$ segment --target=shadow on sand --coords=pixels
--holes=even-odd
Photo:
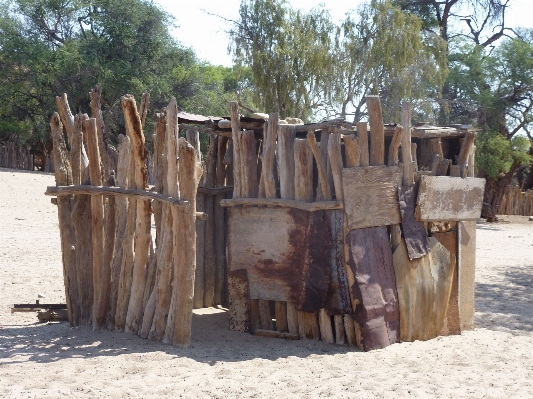
[[[156,352],[163,352],[174,357],[186,357],[202,363],[213,364],[220,362],[235,362],[258,358],[269,360],[274,360],[291,356],[304,358],[314,354],[340,354],[359,350],[352,347],[324,344],[320,341],[311,341],[307,340],[291,341],[253,336],[247,333],[228,331],[228,315],[226,311],[218,311],[217,313],[193,315],[193,323],[192,342],[190,348],[180,348],[158,342],[147,340],[131,334],[106,330],[94,332],[89,326],[71,327],[66,323],[33,324],[20,326],[5,325],[0,331],[0,365],[31,361],[42,363],[53,362],[67,358],[93,358],[101,356],[117,356],[127,354],[137,354],[141,355]]]

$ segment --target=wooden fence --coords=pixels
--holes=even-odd
[[[177,345],[186,346],[190,343],[196,256],[196,217],[205,215],[196,213],[196,194],[201,171],[197,149],[179,136],[176,100],[172,100],[164,112],[156,115],[155,134],[156,174],[154,191],[148,191],[145,142],[143,130],[148,104],[148,96],[144,96],[139,111],[132,96],[124,96],[122,100],[127,136],[121,136],[116,167],[113,161],[113,153],[106,147],[103,137],[104,128],[99,102],[101,92],[98,88],[90,93],[93,118],[80,114],[72,117],[65,95],[57,99],[61,117],[55,113],[51,122],[57,187],[49,187],[46,194],[59,196],[57,201],[60,225],[67,306],[71,325],[92,324],[94,329],[107,328],[126,331]],[[71,149],[69,153],[63,137],[63,125],[66,130]],[[156,228],[155,241],[151,235],[152,209]]]
[[[504,215],[510,215],[533,216],[533,190],[522,191],[520,187],[516,186],[509,186],[505,195],[504,195],[499,207],[498,213]]]
[[[34,170],[34,157],[29,150],[19,147],[15,142],[10,140],[5,143],[4,145],[0,145],[0,167],[15,169],[28,170]]]

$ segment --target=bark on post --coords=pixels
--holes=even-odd
[[[126,331],[130,332],[137,333],[141,327],[144,309],[142,308],[142,304],[148,263],[151,238],[151,209],[149,200],[138,200],[136,212],[135,252],[131,292],[126,319]],[[145,141],[140,118],[134,98],[130,95],[125,95],[121,100],[125,121],[126,132],[131,141],[131,145],[134,162],[134,173],[135,189],[147,189],[147,179],[146,156]]]
[[[193,147],[188,144],[185,139],[180,138],[178,142],[178,177],[182,199],[189,201],[191,208],[186,212],[177,212],[179,229],[174,231],[174,255],[177,260],[174,264],[173,295],[170,312],[174,315],[174,330],[172,334],[172,341],[174,345],[185,347],[190,346],[193,302],[196,255],[195,247],[196,243],[195,225],[196,213],[195,200],[201,169],[196,160],[196,152]]]
[[[240,133],[241,156],[241,172],[242,196],[246,198],[258,198],[257,161],[257,148],[254,131],[244,131]]]
[[[104,265],[104,200],[103,196],[91,196],[92,228],[93,270],[94,301],[93,310],[93,329],[99,330],[105,327],[107,302],[109,297],[110,271],[109,265]],[[92,118],[84,122],[88,138],[88,145],[89,167],[91,185],[96,186],[102,186],[102,179],[99,148],[98,142],[97,123],[96,118]]]
[[[69,322],[74,326],[79,324],[80,308],[76,264],[75,243],[75,237],[71,221],[71,203],[69,197],[58,197],[57,200],[59,225],[60,229],[65,290]],[[68,159],[66,147],[63,137],[63,126],[58,114],[55,112],[50,123],[54,150],[54,165],[56,185],[72,185],[72,173],[70,163]]]
[[[67,138],[70,143],[72,142],[72,134],[74,130],[74,117],[70,109],[66,92],[61,97],[57,96],[56,99],[56,104],[58,108],[59,114],[63,123],[65,130],[67,133]],[[83,144],[81,149],[82,157],[82,171],[86,169],[88,165],[88,158],[86,153],[87,141],[87,137],[83,136]]]

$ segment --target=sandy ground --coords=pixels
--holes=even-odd
[[[426,342],[402,343],[369,353],[313,341],[287,341],[252,336],[227,330],[227,313],[219,309],[208,309],[195,313],[193,321],[193,345],[185,350],[112,331],[93,332],[89,327],[72,328],[66,323],[38,324],[35,314],[10,313],[11,304],[33,302],[39,293],[46,295],[46,302],[64,302],[60,246],[56,209],[43,194],[46,186],[54,184],[53,176],[48,174],[16,172],[0,168],[0,394],[1,398],[54,398],[63,397],[86,398],[244,397],[255,398],[334,397],[397,398],[409,397],[492,398],[533,398],[533,223],[522,217],[506,217],[507,222],[490,225],[478,224],[476,292],[476,329],[460,336],[442,337]]]

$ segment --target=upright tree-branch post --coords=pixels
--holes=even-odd
[[[132,285],[130,298],[126,320],[126,331],[137,333],[141,326],[143,314],[142,303],[149,256],[151,237],[151,209],[149,200],[137,200],[137,206],[135,240],[135,252]],[[121,101],[125,119],[126,132],[131,142],[132,152],[134,160],[134,176],[136,189],[147,189],[146,151],[145,146],[145,141],[141,122],[133,96],[127,95],[122,97]]]
[[[104,200],[103,196],[91,196],[92,228],[93,270],[94,299],[93,312],[93,329],[98,330],[105,327],[107,302],[109,297],[110,269],[109,265],[104,265]],[[96,186],[102,186],[101,163],[99,149],[99,139],[97,131],[97,121],[94,117],[84,122],[88,138],[89,169],[91,185]]]
[[[201,175],[201,168],[197,162],[195,149],[187,143],[183,137],[178,140],[178,177],[182,199],[190,201],[191,207],[187,212],[177,212],[179,229],[174,231],[174,257],[178,260],[174,263],[173,296],[169,313],[174,314],[174,327],[172,343],[182,347],[190,346],[195,273],[196,259],[195,200],[199,179]]]
[[[74,326],[79,324],[80,307],[78,291],[75,246],[75,237],[71,222],[71,205],[69,197],[58,197],[57,201],[62,253],[64,282],[68,314],[70,323]],[[68,159],[65,143],[63,137],[63,126],[58,114],[55,112],[50,123],[54,150],[54,165],[56,185],[72,185],[72,173],[70,163]]]

